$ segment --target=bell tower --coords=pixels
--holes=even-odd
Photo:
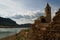
[[[47,23],[51,22],[51,8],[49,4],[47,2],[47,5],[45,9],[45,11],[46,21]]]

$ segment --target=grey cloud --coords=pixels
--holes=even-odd
[[[0,4],[0,8],[4,9],[8,8],[8,6],[3,4]]]
[[[13,17],[11,18],[18,19],[24,18],[27,19],[32,19],[36,18],[40,16],[43,16],[45,14],[43,13],[39,13],[39,12],[35,14],[30,16],[28,15],[23,15],[25,16],[20,15],[16,15]]]
[[[35,14],[35,17],[43,16],[44,14],[45,13],[41,13],[39,12]]]
[[[24,15],[25,16],[20,15],[16,15],[11,18],[17,19],[26,18],[26,19],[30,19],[34,18],[34,16]]]
[[[10,17],[16,19],[25,18],[21,15],[14,15],[16,16]]]

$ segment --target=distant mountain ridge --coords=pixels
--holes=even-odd
[[[24,28],[22,27],[26,28],[24,27],[30,27],[31,24],[30,23],[26,24],[23,24],[19,25],[14,21],[8,18],[6,18],[0,17],[0,28]]]
[[[33,24],[30,23],[26,23],[28,24],[22,24],[17,26],[21,28],[24,27],[26,28],[31,26]]]

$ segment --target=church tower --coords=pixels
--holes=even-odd
[[[47,2],[47,5],[45,9],[45,11],[46,21],[47,23],[51,22],[51,8]]]

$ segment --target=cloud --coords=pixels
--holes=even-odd
[[[35,10],[37,11],[29,11],[25,12],[28,14],[22,15],[16,15],[10,18],[15,19],[15,21],[19,24],[23,23],[21,24],[28,23],[33,23],[35,19],[36,20],[39,16],[43,16],[45,14],[39,10]]]
[[[45,14],[39,10],[35,10],[37,11],[28,11],[25,13],[24,14],[26,15],[16,15],[11,18],[17,19],[24,18],[28,19],[32,19],[37,17],[42,16]]]
[[[22,18],[20,19],[16,19],[16,22],[19,24],[31,23],[33,23],[35,22],[31,19]]]
[[[17,14],[23,15],[24,11],[21,6],[21,5],[11,0],[0,0],[0,16],[5,17],[9,17],[13,16]],[[20,6],[19,7],[19,5],[20,5]],[[12,14],[12,15],[11,16],[11,14]]]

